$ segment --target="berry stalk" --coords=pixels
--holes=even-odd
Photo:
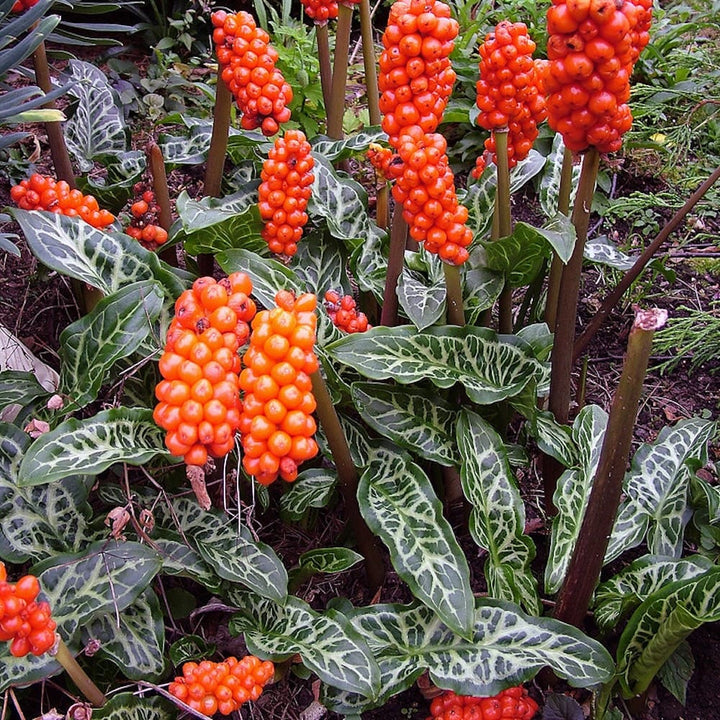
[[[154,142],[148,143],[147,152],[153,185],[155,200],[159,208],[158,221],[160,226],[168,233],[172,223],[172,216],[169,191],[164,160],[161,148]],[[177,267],[177,255],[174,247],[162,250],[159,254],[160,258],[173,267]]]
[[[654,332],[666,323],[667,311],[654,309],[646,311],[636,310],[635,320],[629,335],[626,355],[620,380],[612,404],[596,473],[578,537],[554,612],[557,619],[580,627],[599,577],[621,496],[622,486],[631,445],[634,427],[651,349]]]
[[[353,8],[344,2],[340,2],[338,6],[338,18],[332,79],[330,103],[327,109],[327,135],[334,139],[341,139],[343,135],[342,125],[345,107],[345,98],[349,52]]]
[[[70,652],[61,638],[58,643],[55,659],[61,664],[81,692],[90,702],[94,707],[102,707],[107,702],[107,698],[87,675]]]
[[[510,200],[510,187],[508,153],[508,128],[495,129],[494,135],[497,157],[497,190],[495,200],[495,212],[497,216],[499,238],[508,237],[512,232],[512,222]],[[499,299],[499,332],[504,333],[512,333],[512,289],[509,283],[510,278],[506,277],[504,286]]]
[[[320,73],[320,77],[326,116],[329,111],[331,99],[332,79],[332,68],[330,56],[328,22],[315,22],[316,36]]]
[[[397,282],[402,272],[407,236],[408,226],[403,216],[402,204],[396,203],[394,209],[390,237],[390,247],[381,315],[380,324],[390,327],[397,325],[398,314]]]
[[[325,382],[319,369],[311,374],[312,388],[317,404],[317,415],[328,442],[334,463],[338,473],[339,486],[343,499],[349,523],[353,531],[358,548],[364,558],[368,585],[374,590],[382,584],[385,574],[385,569],[377,545],[377,540],[366,524],[361,514],[357,499],[358,477],[357,470],[354,465],[344,432]]]

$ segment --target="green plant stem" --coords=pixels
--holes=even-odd
[[[216,87],[216,97],[213,115],[213,125],[204,181],[204,195],[210,197],[217,197],[221,195],[222,182],[228,139],[232,101],[232,95],[229,89],[218,72]],[[199,270],[201,275],[212,275],[213,267],[213,256],[209,254],[201,254],[197,257]]]
[[[549,275],[545,315],[545,320],[551,331],[555,328],[557,314],[557,306],[560,282],[564,264],[554,252]],[[558,212],[567,216],[569,213],[570,199],[572,187],[572,176],[573,160],[572,153],[569,149],[565,148],[562,161],[561,176],[558,194]]]
[[[584,156],[578,189],[572,215],[572,222],[575,227],[577,238],[571,257],[563,270],[560,286],[555,334],[551,363],[551,378],[549,408],[559,423],[567,423],[569,414],[572,360],[572,350],[575,333],[576,317],[584,249],[599,163],[599,154],[596,148],[591,147]]]
[[[107,701],[105,696],[87,675],[70,652],[61,638],[58,643],[55,658],[63,667],[78,688],[82,693],[90,702],[94,707],[102,707]]]
[[[61,122],[46,122],[45,127],[48,137],[50,151],[57,179],[66,181],[72,190],[76,188],[74,173],[64,136]],[[32,54],[37,86],[46,93],[51,92],[52,86],[45,44],[43,40]],[[51,102],[43,107],[53,108],[55,103]]]
[[[171,204],[164,159],[161,148],[154,142],[150,142],[147,147],[147,152],[152,178],[155,199],[159,207],[159,223],[162,228],[169,232],[172,222]],[[174,267],[178,267],[178,262],[175,247],[163,247],[158,254],[162,260]]]
[[[374,48],[370,0],[360,0],[359,7],[362,44],[366,91],[370,124],[374,126],[381,124],[381,115],[379,105],[379,93],[377,71],[377,61]]]
[[[357,498],[358,478],[357,470],[354,465],[344,432],[321,372],[317,370],[311,376],[313,393],[317,404],[317,415],[326,437],[338,475],[339,487],[343,498],[348,520],[353,531],[358,548],[364,558],[368,584],[373,591],[383,583],[385,570],[375,536],[371,532],[361,515]]]
[[[446,288],[447,322],[454,325],[465,326],[464,306],[462,291],[462,280],[459,266],[449,264],[444,262],[443,266]]]
[[[498,231],[500,239],[509,236],[512,231],[512,221],[510,201],[510,190],[508,156],[508,129],[494,130],[497,161],[497,189],[495,201],[495,211],[498,221]],[[499,320],[498,325],[500,333],[512,333],[512,289],[509,282],[509,275],[506,275],[505,284],[499,298]]]
[[[401,203],[396,203],[394,208],[390,238],[390,246],[380,323],[388,327],[397,325],[398,313],[397,282],[402,272],[407,235],[407,224],[403,217],[403,209]]]
[[[344,136],[342,127],[345,108],[345,98],[352,17],[353,8],[343,2],[338,3],[338,18],[336,32],[335,53],[334,58],[330,104],[327,109],[327,135],[334,139],[340,139]]]
[[[626,470],[639,403],[655,330],[663,325],[668,313],[660,310],[636,311],[635,320],[628,339],[627,351],[620,380],[612,404],[598,464],[587,506],[565,579],[553,615],[561,621],[580,627],[587,611],[592,594],[599,577],[621,496],[623,478]]]
[[[316,36],[320,73],[320,77],[326,116],[329,110],[331,98],[332,78],[332,69],[330,55],[329,38],[328,21],[315,22]]]
[[[623,295],[642,272],[650,261],[670,235],[680,224],[691,210],[704,196],[720,177],[720,165],[714,171],[667,223],[633,265],[625,274],[616,287],[604,301],[585,330],[576,341],[572,352],[573,360],[578,358]]]

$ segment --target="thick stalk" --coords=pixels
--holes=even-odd
[[[66,181],[72,189],[76,188],[74,173],[60,122],[46,122],[45,127],[48,137],[51,155],[57,179]],[[33,54],[36,83],[38,87],[46,93],[51,92],[52,87],[45,43],[41,42]],[[54,108],[54,103],[50,102],[45,107]]]
[[[353,8],[343,2],[338,3],[338,16],[335,47],[330,104],[327,110],[327,135],[334,139],[341,139],[343,135],[342,125],[345,108],[345,99],[349,49]]]
[[[58,644],[55,658],[63,667],[80,691],[89,701],[94,707],[102,707],[107,701],[106,697],[87,675],[70,652],[61,638]]]
[[[558,307],[551,363],[551,378],[549,408],[559,423],[566,423],[568,419],[571,389],[572,349],[574,340],[578,299],[584,250],[599,162],[599,152],[593,147],[587,151],[583,161],[580,179],[572,216],[577,238],[571,257],[563,270],[558,301]]]
[[[332,82],[332,69],[330,55],[328,23],[327,21],[315,23],[321,85],[326,116],[329,110],[330,105]]]
[[[326,437],[338,475],[339,487],[343,498],[348,520],[353,531],[358,548],[364,558],[368,584],[373,591],[382,584],[385,574],[385,570],[375,537],[366,524],[361,514],[357,499],[358,477],[357,470],[354,465],[344,432],[321,372],[317,370],[311,376],[313,393],[317,403],[317,415]]]
[[[623,295],[645,268],[655,254],[670,235],[680,224],[691,210],[702,198],[720,177],[720,166],[718,166],[708,178],[667,223],[630,269],[625,274],[620,282],[610,295],[605,299],[586,329],[577,340],[573,349],[573,359],[577,359],[586,347],[604,321]]]
[[[232,100],[232,94],[218,72],[216,87],[216,97],[213,115],[213,125],[204,181],[204,195],[210,197],[219,197],[221,193],[222,181],[229,132]],[[199,270],[201,275],[212,275],[213,267],[213,256],[209,254],[201,254],[197,257]]]
[[[465,326],[464,306],[462,291],[462,280],[459,266],[443,263],[443,267],[446,285],[447,322],[454,325]]]
[[[155,198],[159,208],[159,223],[162,228],[169,232],[172,222],[172,215],[170,197],[164,160],[161,148],[154,142],[150,142],[147,147],[147,152],[151,173]],[[162,260],[174,267],[178,264],[175,247],[161,249],[159,256]]]
[[[395,203],[390,238],[390,246],[380,323],[389,327],[397,325],[398,313],[397,282],[402,272],[407,234],[407,224],[403,217],[403,209],[401,203]]]
[[[663,326],[667,318],[666,310],[636,311],[634,324],[629,336],[626,356],[621,377],[612,404],[597,470],[577,541],[575,545],[566,576],[553,615],[558,619],[576,626],[581,626],[600,573],[619,503],[632,440],[634,426],[655,330]]]
[[[555,327],[557,312],[557,305],[560,281],[564,264],[554,252],[549,275],[545,315],[545,321],[551,330]],[[572,177],[573,159],[571,151],[565,148],[562,161],[561,176],[558,194],[558,212],[569,216],[570,197],[572,188]]]
[[[509,236],[512,231],[512,221],[510,199],[510,188],[508,158],[508,129],[494,130],[497,161],[497,189],[495,201],[495,205],[498,221],[498,232],[500,238]],[[512,333],[512,289],[506,276],[505,284],[499,298],[499,322],[498,326],[501,333]]]
[[[374,126],[381,124],[381,115],[379,107],[379,93],[377,73],[377,64],[374,48],[372,21],[370,4],[369,0],[360,0],[359,6],[363,57],[366,91],[370,124]]]

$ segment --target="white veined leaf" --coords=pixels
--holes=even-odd
[[[549,218],[558,213],[558,202],[563,160],[565,148],[561,133],[556,133],[554,137],[551,151],[546,160],[540,182],[538,198],[543,211]],[[580,164],[573,164],[570,200],[570,207],[572,207],[577,190],[580,173]]]
[[[702,575],[713,566],[708,558],[698,555],[679,560],[674,558],[646,555],[634,561],[597,587],[595,591],[593,603],[595,620],[601,629],[608,632],[619,622],[622,617],[654,593],[671,583]]]
[[[437,394],[413,387],[400,387],[379,383],[359,383],[352,383],[351,392],[354,405],[365,421],[375,430],[399,445],[427,459],[446,466],[458,464],[457,450],[454,437],[454,427],[457,417],[456,411]]]
[[[327,290],[338,290],[341,295],[350,293],[351,289],[345,268],[346,262],[344,249],[339,241],[324,231],[323,233],[314,233],[298,244],[298,249],[290,264],[290,268],[294,271],[300,281],[304,283],[308,291],[316,293],[320,305]]]
[[[553,499],[558,511],[553,521],[550,550],[545,572],[545,588],[547,593],[554,593],[558,591],[563,581],[577,540],[597,468],[607,423],[607,413],[598,406],[586,406],[578,415],[574,421],[572,435],[577,449],[578,459],[577,465],[565,471],[558,480],[557,486]]]
[[[96,306],[86,315],[66,328],[60,335],[61,377],[61,389],[75,407],[83,407],[96,398],[101,386],[105,382],[112,367],[121,359],[127,357],[137,349],[154,328],[163,306],[162,288],[154,281],[142,281],[131,284],[100,300]]]
[[[652,554],[679,557],[681,552],[685,525],[688,519],[688,494],[691,475],[689,461],[693,459],[705,459],[707,452],[707,444],[717,429],[716,423],[696,418],[679,421],[674,427],[664,427],[653,443],[645,443],[637,450],[624,482],[625,499],[621,503],[605,557],[606,563],[617,557],[624,551],[639,544],[647,534],[648,551]]]
[[[607,265],[618,270],[626,271],[633,267],[637,259],[636,257],[630,256],[618,249],[605,235],[588,239],[584,247],[583,252],[584,258],[589,261],[594,263]]]
[[[177,716],[177,707],[169,701],[158,695],[145,695],[141,696],[130,692],[113,695],[102,708],[93,708],[92,714],[93,720],[174,720]]]
[[[636,609],[625,628],[619,642],[617,653],[621,684],[625,695],[629,696],[644,692],[660,668],[691,632],[705,623],[720,620],[720,568],[713,567],[700,576],[674,582],[655,592]]]
[[[117,462],[125,462],[132,465],[142,465],[157,455],[168,455],[164,445],[164,431],[154,423],[149,409],[119,407],[102,411],[93,417],[80,420],[73,418],[68,419],[49,432],[42,435],[30,446],[21,463],[18,479],[19,486],[27,486],[43,484],[76,474],[97,475]]]
[[[457,430],[457,439],[462,460],[460,469],[463,492],[472,509],[469,522],[470,532],[476,543],[488,552],[484,570],[490,596],[500,599],[512,601],[533,613],[541,612],[536,582],[530,569],[530,564],[535,555],[534,542],[524,534],[525,518],[524,506],[508,461],[503,441],[488,423],[475,413],[464,410],[460,415]]]
[[[542,377],[543,366],[533,357],[530,345],[513,335],[498,335],[488,328],[445,326],[433,327],[421,332],[410,326],[390,328],[379,326],[362,333],[349,336],[327,347],[327,352],[338,361],[352,367],[365,376],[376,380],[392,378],[404,385],[428,378],[438,387],[447,388],[458,382],[463,384],[471,400],[480,404],[490,404],[517,394],[534,378]]]
[[[412,323],[420,330],[430,327],[444,316],[446,304],[446,285],[444,280],[428,284],[423,275],[404,267],[398,280],[397,291],[398,301]]]
[[[325,691],[326,705],[337,712],[354,714],[385,703],[389,698],[411,686],[419,675],[426,671],[435,685],[461,695],[492,696],[504,689],[529,680],[544,666],[550,666],[557,675],[576,687],[591,687],[608,681],[614,674],[614,662],[602,645],[573,627],[550,618],[528,616],[512,603],[487,598],[476,598],[473,639],[467,640],[456,635],[427,607],[378,604],[348,612],[351,622],[367,642],[380,667],[380,694],[372,704],[350,694]]]
[[[315,136],[310,142],[312,146],[313,152],[332,162],[343,159],[353,153],[366,151],[371,143],[386,141],[387,137],[379,126],[371,126],[340,140],[336,140],[322,135]]]
[[[149,586],[135,601],[118,614],[117,618],[110,614],[101,616],[84,626],[82,634],[84,644],[91,640],[99,641],[100,645],[97,656],[109,659],[120,669],[124,676],[130,679],[152,681],[161,679],[166,662],[163,654],[165,638],[163,613],[157,596]]]
[[[119,99],[102,71],[96,65],[72,58],[68,64],[68,71],[65,78],[68,85],[68,92],[78,100],[73,113],[63,127],[68,149],[73,155],[83,174],[94,168],[93,158],[100,155],[122,155],[127,149],[128,137],[119,103]]]
[[[240,614],[233,616],[230,623],[231,631],[242,632],[249,651],[264,658],[272,658],[279,662],[299,653],[304,664],[324,682],[332,686],[368,697],[374,697],[380,691],[378,667],[361,634],[338,612],[330,610],[320,614],[294,595],[282,606],[251,593],[234,590],[229,593],[230,600],[240,609]]]
[[[398,574],[409,586],[415,597],[433,609],[448,626],[461,635],[468,636],[472,625],[473,603],[469,569],[466,558],[442,512],[442,506],[424,472],[402,455],[396,454],[373,460],[360,477],[358,489],[358,501],[362,515],[369,527],[388,547],[393,566]]]
[[[311,508],[323,508],[330,502],[337,482],[337,472],[323,469],[309,469],[301,472],[296,480],[279,500],[283,512],[292,520],[297,521]]]

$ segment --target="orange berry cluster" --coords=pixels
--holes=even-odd
[[[175,316],[168,331],[164,352],[159,361],[159,368],[163,378],[156,387],[155,394],[159,402],[153,414],[156,423],[168,432],[164,443],[173,455],[182,456],[187,465],[205,465],[209,456],[222,457],[234,447],[234,436],[239,427],[242,407],[239,391],[240,358],[238,352],[249,336],[249,323],[255,315],[256,307],[250,296],[253,285],[245,273],[233,273],[229,277],[216,282],[213,277],[202,277],[196,280],[190,290],[184,291],[175,303]]]
[[[35,602],[41,588],[35,576],[27,575],[20,578],[14,585],[7,582],[7,574],[4,564],[0,562],[0,641],[11,641],[10,652],[14,657],[22,657],[28,654],[41,655],[49,650],[55,645],[56,639],[55,629],[57,624],[52,620],[50,605],[46,602]]]
[[[402,162],[397,154],[390,149],[375,143],[371,143],[368,148],[367,153],[367,157],[375,169],[382,175],[385,180],[396,180],[403,172]]]
[[[456,77],[449,60],[459,28],[457,21],[450,17],[450,6],[438,0],[398,0],[391,6],[387,26],[382,39],[384,49],[379,58],[380,109],[383,114],[382,129],[388,134],[391,146],[396,147],[403,130],[411,126],[420,126],[424,132],[432,133],[436,130],[441,120]]]
[[[302,236],[304,226],[308,220],[306,208],[314,178],[313,172],[314,162],[312,157],[310,144],[301,130],[288,130],[283,137],[278,137],[263,164],[259,189],[259,209],[261,217],[265,223],[261,234],[272,252],[292,256],[297,252],[297,243]]]
[[[480,48],[480,78],[477,84],[477,105],[480,110],[477,123],[488,131],[508,128],[508,166],[512,168],[528,155],[538,134],[537,124],[546,118],[545,100],[540,90],[540,76],[532,56],[536,46],[530,38],[525,24],[502,21],[496,27],[494,32],[488,34]],[[494,135],[485,141],[485,149],[492,153],[496,162]],[[481,156],[472,175],[478,178],[484,168],[485,156]]]
[[[410,236],[418,242],[423,242],[425,249],[440,256],[444,261],[457,265],[464,263],[468,258],[469,254],[466,248],[472,242],[472,232],[466,225],[468,214],[467,208],[459,203],[456,192],[453,173],[449,166],[446,150],[447,146],[445,138],[438,133],[425,133],[417,125],[402,134],[397,154],[402,162],[403,172],[394,185],[392,190],[394,199],[403,204],[403,216],[408,224]]]
[[[575,152],[594,146],[601,152],[613,152],[620,149],[623,135],[632,125],[632,116],[627,102],[630,95],[630,77],[634,64],[649,38],[652,4],[651,0],[555,0],[547,12],[548,44],[547,48],[548,60],[542,78],[547,99],[548,121],[551,127],[562,135],[566,146]]]
[[[351,295],[340,295],[336,290],[329,290],[325,293],[324,300],[325,307],[333,324],[341,330],[347,333],[363,332],[370,328],[367,317],[364,313],[357,310],[356,302]]]
[[[46,210],[59,214],[78,217],[96,228],[103,228],[113,223],[116,217],[108,211],[99,208],[97,200],[91,195],[84,195],[80,190],[72,189],[66,181],[57,181],[51,177],[35,173],[29,178],[12,187],[10,192],[12,200],[22,209],[29,210]]]
[[[336,0],[302,0],[302,4],[306,15],[315,21],[316,25],[332,19],[336,19],[338,15],[338,4]]]
[[[213,36],[222,79],[231,91],[242,114],[241,127],[248,130],[260,129],[264,135],[271,136],[278,132],[280,125],[288,121],[291,116],[289,105],[293,97],[292,89],[276,65],[278,53],[269,43],[270,37],[263,29],[258,27],[250,14],[244,11],[233,14],[220,10],[212,14],[211,19],[214,27]]]
[[[538,709],[538,705],[533,699],[529,697],[526,689],[520,686],[507,689],[492,697],[480,697],[460,696],[448,691],[433,699],[431,706],[431,717],[426,720],[532,720]]]
[[[199,663],[188,662],[183,665],[183,675],[175,677],[168,687],[168,692],[195,710],[211,716],[218,712],[224,715],[228,715],[239,709],[248,700],[256,701],[262,693],[264,687],[274,675],[274,664],[269,661],[262,661],[254,656],[247,656],[239,660],[232,656],[220,663],[204,660]]]
[[[168,233],[164,228],[157,224],[160,209],[156,202],[155,193],[151,190],[146,188],[139,182],[135,188],[137,199],[132,203],[130,210],[132,217],[130,224],[126,230],[127,234],[137,240],[148,249],[154,251],[168,240]]]
[[[11,11],[15,13],[19,13],[29,9],[35,5],[36,5],[39,0],[16,0],[12,6]]]
[[[244,454],[243,463],[245,470],[261,484],[269,485],[279,477],[291,483],[297,478],[299,464],[315,456],[319,450],[313,436],[316,431],[316,423],[312,415],[316,408],[310,375],[319,368],[318,360],[313,349],[316,338],[316,296],[307,292],[296,297],[291,291],[279,291],[275,296],[276,308],[259,312],[253,321],[249,347],[243,357],[244,368],[240,376],[240,387],[244,392],[243,409],[240,425]]]

